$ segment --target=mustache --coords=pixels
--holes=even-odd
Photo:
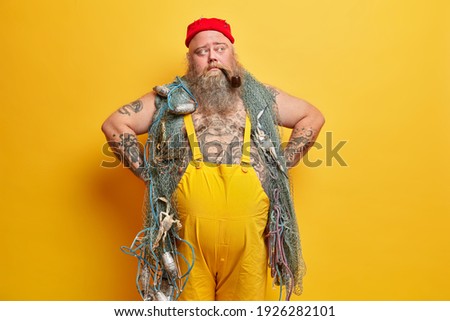
[[[205,67],[201,75],[207,75],[210,70],[215,68],[217,69],[224,70],[222,69],[228,70],[225,66],[218,62],[214,62]]]

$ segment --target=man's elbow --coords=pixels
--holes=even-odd
[[[322,128],[325,122],[325,118],[323,114],[320,111],[320,110],[313,106],[311,106],[311,110],[309,114],[309,118],[310,120],[314,125],[314,126],[317,130],[318,131]]]
[[[101,127],[101,131],[106,135],[104,136],[108,136],[107,134],[111,131],[111,127],[112,127],[111,123],[108,118],[107,120],[104,121]]]
[[[318,113],[316,117],[316,121],[320,129],[321,128],[322,128],[325,123],[325,118],[323,114],[319,111],[318,112]]]
[[[116,125],[110,116],[109,118],[104,121],[101,127],[101,129],[107,139],[109,140],[113,138],[114,134],[117,134],[117,123]]]
[[[104,121],[101,126],[101,131],[105,134],[107,130],[108,125],[107,121]]]

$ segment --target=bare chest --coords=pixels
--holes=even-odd
[[[243,110],[232,114],[226,115],[219,115],[215,114],[209,115],[198,113],[193,114],[193,120],[199,145],[205,161],[216,163],[231,164],[238,164],[242,153],[242,145],[245,126],[245,111]]]

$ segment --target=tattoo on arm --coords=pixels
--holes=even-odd
[[[130,116],[132,115],[131,112],[137,113],[141,111],[143,108],[143,104],[141,100],[137,100],[129,104],[123,106],[117,111],[121,114]]]
[[[125,166],[129,167],[132,172],[139,178],[144,179],[144,168],[143,155],[141,150],[139,147],[139,142],[134,134],[124,133],[119,135],[121,141],[110,141],[108,142],[114,152],[118,158],[123,162]]]
[[[298,163],[302,156],[306,154],[306,153],[312,145],[314,141],[314,130],[311,128],[294,128],[292,133],[291,138],[286,147],[284,151],[286,162],[287,167],[293,167]]]

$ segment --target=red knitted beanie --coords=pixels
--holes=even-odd
[[[214,30],[220,32],[229,39],[231,43],[234,43],[234,39],[231,33],[231,29],[229,24],[224,20],[219,19],[215,18],[201,18],[191,23],[187,28],[187,33],[185,43],[186,47],[189,47],[189,43],[196,34],[202,31],[210,30]]]

